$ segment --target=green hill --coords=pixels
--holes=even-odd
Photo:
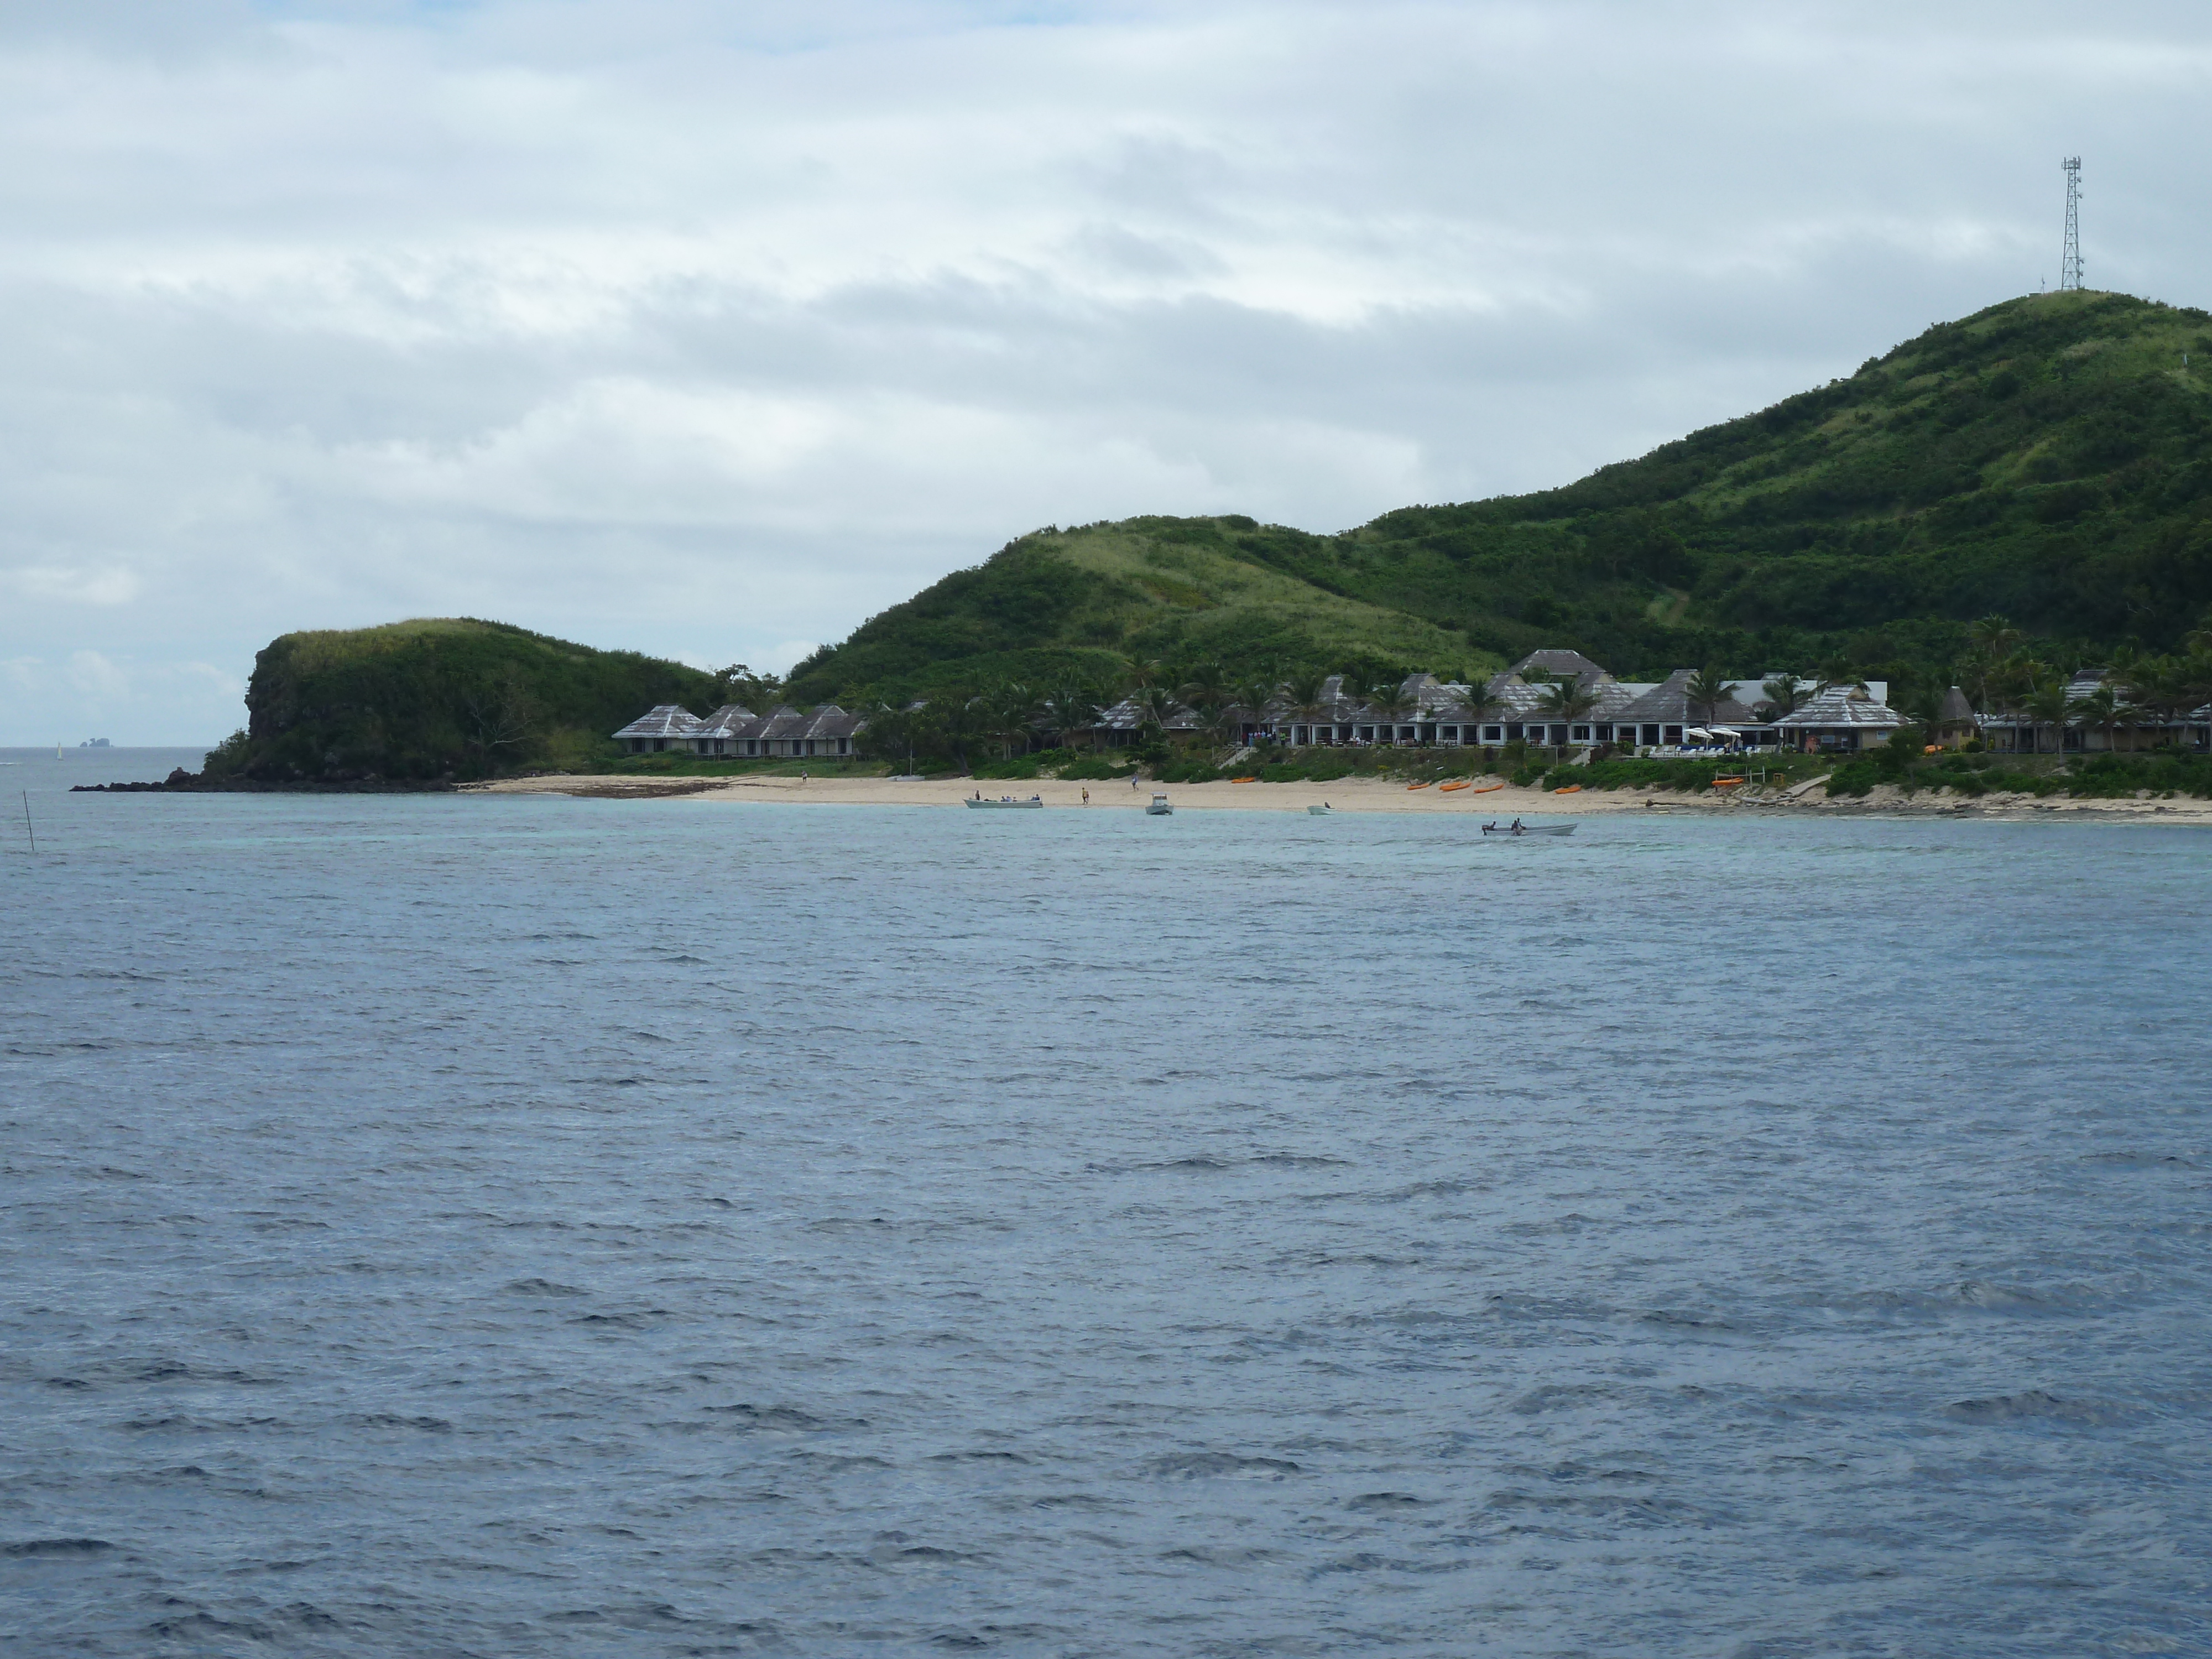
[[[1296,568],[1328,545],[1326,539],[1235,516],[1223,519],[1145,518],[1066,531],[1051,528],[1018,539],[979,568],[953,573],[910,600],[860,626],[842,647],[816,655],[791,676],[793,700],[828,700],[836,692],[925,692],[935,685],[1014,679],[1041,684],[1067,673],[1111,680],[1133,660],[1259,662],[1488,663],[1460,629],[1334,591]]]
[[[1706,662],[1738,675],[1786,665],[1905,674],[1948,671],[1972,617],[2004,612],[2054,661],[2095,657],[2123,643],[2168,651],[2212,603],[2212,316],[2120,295],[2076,292],[2014,300],[1919,336],[1842,379],[1548,492],[1459,505],[1405,507],[1338,536],[1315,535],[1239,518],[1152,519],[1035,533],[872,620],[793,672],[795,699],[853,701],[1009,678],[1039,684],[1070,671],[1102,678],[1132,659],[1217,659],[1235,672],[1271,663],[1458,670],[1485,666],[1543,644],[1574,647],[1627,676]]]
[[[631,653],[595,650],[503,624],[468,619],[421,619],[363,629],[294,633],[281,636],[259,653],[246,691],[249,726],[208,757],[208,781],[329,781],[465,780],[540,765],[574,766],[611,758],[616,751],[607,735],[657,703],[683,703],[701,713],[723,700],[726,681],[687,666]]]

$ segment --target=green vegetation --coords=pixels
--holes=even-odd
[[[1218,519],[1146,518],[1065,531],[1051,527],[1017,540],[979,568],[957,572],[860,627],[842,645],[825,648],[792,672],[794,700],[858,705],[976,693],[991,684],[1120,684],[1139,665],[1218,663],[1231,675],[1305,663],[1352,670],[1366,678],[1401,677],[1412,662],[1480,670],[1498,665],[1493,654],[1472,649],[1462,632],[1404,612],[1343,596],[1270,562],[1269,553],[1326,539],[1232,516]]]
[[[609,734],[656,704],[678,703],[705,713],[745,676],[741,668],[714,675],[634,653],[599,651],[498,623],[466,619],[418,620],[360,630],[297,633],[282,636],[259,653],[246,693],[250,724],[209,755],[204,775],[211,782],[235,779],[269,782],[467,780],[542,766],[575,768],[609,764],[617,755]]]
[[[613,767],[611,732],[654,703],[839,704],[870,715],[869,758],[894,767],[1022,767],[1037,734],[1073,733],[1125,694],[1138,698],[1146,725],[1135,750],[1064,763],[1115,776],[1132,755],[1153,767],[1217,764],[1237,706],[1279,696],[1295,710],[1314,703],[1323,673],[1340,672],[1386,712],[1409,671],[1470,681],[1536,647],[1573,647],[1632,680],[1701,665],[1700,692],[1778,670],[1833,682],[1888,679],[1893,703],[1932,730],[1946,687],[2032,720],[2057,753],[2068,727],[2099,729],[2108,744],[2212,693],[2212,316],[2120,295],[2072,292],[2012,301],[1922,334],[1840,380],[1539,495],[1399,509],[1343,534],[1317,535],[1231,515],[1045,528],[875,617],[795,668],[788,687],[737,667],[715,676],[629,653],[593,651],[495,623],[461,620],[283,636],[260,654],[248,692],[250,726],[209,757],[216,779],[462,779],[539,767]],[[1364,763],[1327,754],[1253,763],[1321,777]],[[1842,778],[1915,780],[1925,768],[1899,753]],[[2112,684],[2076,699],[2067,677],[2085,662],[2112,665]],[[1552,692],[1563,719],[1583,694],[1570,684]]]
[[[1863,798],[1880,784],[1895,786],[1908,793],[1944,788],[1969,799],[2000,793],[2085,799],[2212,798],[2212,757],[2174,750],[2045,757],[1960,754],[1923,757],[1907,750],[1882,749],[1839,765],[1829,779],[1826,791],[1830,797]]]
[[[1577,647],[1626,678],[1655,678],[1686,664],[1747,679],[1780,667],[1841,679],[1948,684],[1973,647],[1972,621],[1999,611],[2016,621],[2014,645],[2051,674],[2107,658],[2118,647],[2172,653],[2212,603],[2212,316],[2120,295],[2069,291],[2007,301],[1872,358],[1852,375],[1540,495],[1397,510],[1340,535],[1316,535],[1241,518],[1153,519],[1036,532],[879,616],[793,671],[799,699],[859,705],[1015,684],[1127,683],[1138,664],[1214,662],[1229,678],[1336,668],[1365,680],[1418,668],[1460,678],[1545,645]]]

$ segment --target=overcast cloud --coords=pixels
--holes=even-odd
[[[2188,304],[2211,303],[2204,174],[2212,16],[2199,6],[1636,4],[713,4],[696,0],[248,4],[240,0],[0,0],[0,743],[212,741],[235,726],[253,651],[278,632],[446,613],[497,617],[594,644],[775,668],[1026,529],[1147,512],[1231,512],[1334,531],[1399,505],[1545,487],[1838,374],[1925,326],[2057,279],[2063,152],[2083,154],[2089,283]]]

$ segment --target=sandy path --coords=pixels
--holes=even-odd
[[[944,781],[900,782],[881,778],[798,778],[767,776],[717,781],[709,788],[684,790],[684,798],[700,800],[774,800],[795,804],[930,805],[957,808],[979,790],[985,798],[1041,796],[1047,807],[1085,809],[1087,790],[1089,810],[1142,810],[1156,789],[1167,793],[1176,809],[1301,811],[1316,804],[1350,811],[1449,812],[1503,820],[1644,809],[1647,796],[1627,792],[1593,792],[1558,797],[1536,789],[1462,790],[1444,793],[1434,786],[1417,790],[1379,779],[1347,778],[1328,783],[1155,785],[1118,782]],[[625,787],[628,779],[545,777],[508,781],[483,787],[491,793],[556,792],[612,796],[665,793],[650,787]],[[1710,811],[1726,808],[1680,797],[1664,804],[1682,810]]]
[[[1505,822],[1625,812],[1723,815],[1759,811],[1935,815],[2031,819],[2057,815],[2212,825],[2212,803],[2183,799],[2167,802],[2088,800],[1994,794],[1974,799],[1926,791],[1907,800],[1894,788],[1878,788],[1863,800],[1829,800],[1818,787],[1792,789],[1793,800],[1750,794],[1738,798],[1657,791],[1594,791],[1565,795],[1517,787],[1443,792],[1433,786],[1418,789],[1375,778],[1346,778],[1327,783],[1171,785],[947,780],[902,783],[890,779],[765,776],[719,780],[556,775],[473,786],[477,793],[554,793],[612,799],[678,798],[705,802],[771,801],[796,805],[908,805],[955,808],[979,789],[986,797],[1041,795],[1047,807],[1085,810],[1108,811],[1140,811],[1160,787],[1177,810],[1304,811],[1309,805],[1328,804],[1336,811],[1455,814]]]

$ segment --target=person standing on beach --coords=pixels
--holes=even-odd
[[[1086,807],[1090,802],[1090,795],[1086,786],[1082,791],[1082,802]]]

